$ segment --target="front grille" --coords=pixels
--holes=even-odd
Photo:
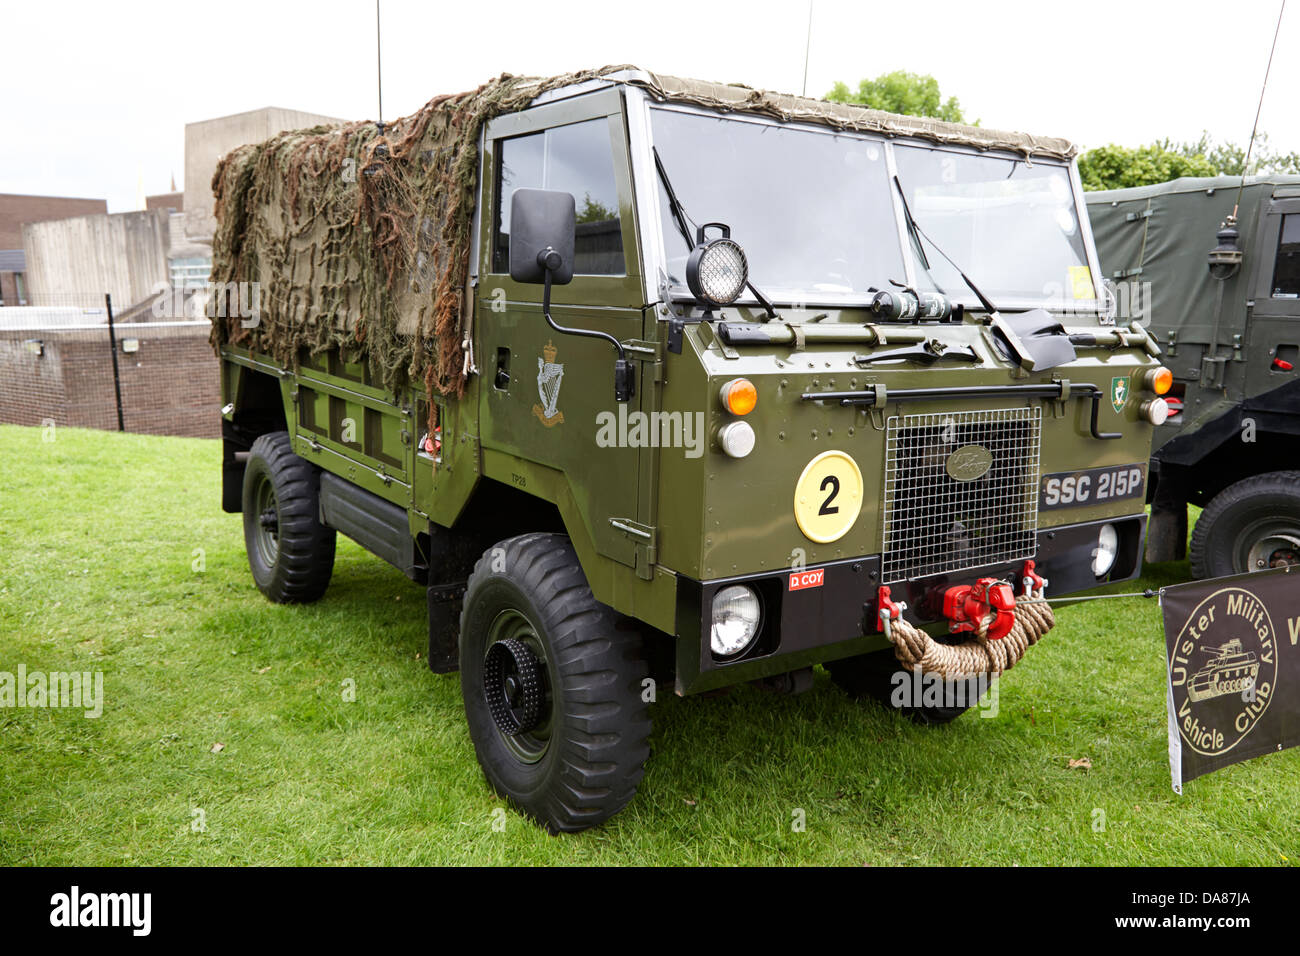
[[[885,583],[1033,557],[1037,517],[1041,408],[1015,408],[970,412],[957,412],[892,416],[887,422],[883,538],[883,579]],[[968,480],[958,480],[980,470],[987,462],[987,470]]]

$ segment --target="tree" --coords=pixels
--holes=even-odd
[[[593,223],[614,220],[618,218],[617,212],[608,208],[598,201],[593,199],[589,192],[585,194],[582,208],[577,211],[575,220],[577,224]]]
[[[844,82],[837,82],[824,99],[834,102],[855,104],[894,113],[935,118],[958,123],[966,122],[956,97],[949,97],[946,101],[942,99],[937,80],[932,76],[898,70],[870,79],[861,80],[856,91],[850,89]]]
[[[1178,144],[1166,138],[1135,149],[1112,144],[1089,150],[1079,160],[1080,177],[1086,190],[1124,188],[1162,182],[1186,176],[1203,177],[1222,175],[1241,175],[1244,168],[1246,148],[1226,141],[1217,142],[1204,132],[1198,141]],[[1300,173],[1300,153],[1276,153],[1269,149],[1266,134],[1260,133],[1251,156],[1250,174],[1269,173]]]
[[[1244,170],[1246,147],[1226,142],[1215,142],[1206,131],[1197,142],[1181,144],[1178,149],[1188,155],[1197,154],[1204,155],[1221,175],[1241,175]],[[1265,173],[1282,173],[1293,174],[1300,173],[1300,152],[1282,153],[1273,151],[1269,146],[1267,133],[1262,132],[1257,135],[1251,155],[1249,175]]]
[[[1169,148],[1167,144],[1158,142],[1143,147],[1131,148],[1113,144],[1089,150],[1079,159],[1079,172],[1085,190],[1116,189],[1162,182],[1186,176],[1214,176],[1217,170],[1204,155],[1188,155]]]

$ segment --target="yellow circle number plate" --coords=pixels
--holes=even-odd
[[[807,538],[818,543],[830,543],[842,537],[852,528],[861,510],[863,495],[863,479],[857,464],[847,453],[835,449],[818,454],[805,467],[797,482],[794,497],[794,512],[799,528]]]

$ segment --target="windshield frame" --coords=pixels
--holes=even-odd
[[[669,110],[714,118],[779,127],[817,135],[847,137],[882,146],[890,181],[890,202],[894,211],[895,237],[903,262],[904,276],[878,276],[878,288],[889,288],[889,279],[898,279],[915,288],[920,268],[908,232],[898,188],[892,187],[897,168],[894,148],[896,143],[936,150],[1024,162],[1028,158],[1020,153],[935,143],[915,137],[894,137],[832,128],[804,122],[785,122],[757,114],[727,113],[675,102],[654,100],[637,88],[625,87],[638,227],[641,239],[647,302],[660,301],[666,292],[673,302],[694,302],[694,298],[684,286],[659,287],[668,275],[666,242],[679,241],[681,236],[665,234],[658,175],[654,165],[652,110]],[[1105,302],[1096,252],[1076,163],[1032,156],[1028,161],[1067,170],[1095,298],[1068,301],[1069,311],[1097,316],[1104,313]],[[871,302],[860,292],[834,293],[810,290],[796,305],[803,308],[866,308]],[[1042,307],[1058,313],[1067,302],[1044,304],[1043,300],[993,301],[997,308],[1015,312]],[[951,300],[969,310],[984,311],[975,295],[964,287],[948,291]],[[756,298],[747,289],[734,303],[743,307],[760,307]],[[763,290],[763,275],[751,274],[754,285]],[[790,302],[778,301],[776,306],[792,306]],[[687,209],[696,217],[707,213]],[[978,285],[981,277],[970,275]],[[671,165],[666,172],[673,177]]]

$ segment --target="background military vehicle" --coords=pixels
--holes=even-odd
[[[819,662],[851,693],[887,699],[897,663],[880,615],[953,644],[993,617],[999,631],[1020,622],[1011,586],[1041,589],[1033,563],[1057,596],[1137,575],[1145,521],[1143,491],[1155,420],[1164,414],[1156,346],[1142,328],[1109,324],[1071,143],[621,69],[539,81],[505,77],[379,129],[372,123],[286,134],[228,156],[214,179],[220,217],[213,278],[232,294],[244,282],[260,282],[260,315],[215,321],[225,391],[223,507],[242,512],[253,579],[272,601],[315,601],[329,580],[339,530],[428,587],[430,667],[459,672],[470,732],[490,784],[554,830],[578,830],[607,818],[632,798],[647,755],[654,688],[688,695],[745,681],[802,690]],[[919,719],[950,720],[959,709],[915,702]]]
[[[1145,187],[1087,193],[1086,198],[1103,269],[1118,288],[1119,311],[1145,323],[1164,349],[1165,361],[1174,374],[1169,421],[1157,430],[1150,488],[1152,512],[1145,559],[1154,563],[1185,557],[1189,503],[1203,508],[1191,538],[1191,570],[1199,578],[1273,568],[1300,561],[1300,316],[1300,176],[1247,177],[1188,178]],[[1239,201],[1236,224],[1225,223]]]

